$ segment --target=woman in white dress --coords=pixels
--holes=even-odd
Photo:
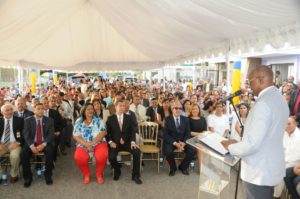
[[[229,130],[230,128],[229,123],[229,119],[227,115],[223,113],[224,104],[221,102],[216,102],[215,107],[215,113],[210,114],[207,118],[208,130],[212,132],[214,132],[224,137],[228,137],[229,135]]]
[[[231,130],[231,139],[236,139],[234,140],[240,141],[241,139],[241,126],[235,114],[232,121]],[[245,124],[249,110],[249,108],[248,104],[244,103],[242,103],[238,105],[238,113],[241,119],[242,125],[246,125]]]

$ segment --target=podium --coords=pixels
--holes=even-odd
[[[211,148],[199,141],[210,133],[206,132],[196,137],[194,137],[186,141],[190,145],[197,149],[201,154],[200,173],[199,180],[199,184],[198,199],[206,199],[210,198],[213,199],[217,199],[221,198],[221,194],[224,189],[229,186],[230,181],[231,169],[239,160],[239,158],[229,155],[231,154],[222,155],[218,153]]]

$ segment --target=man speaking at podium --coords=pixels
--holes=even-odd
[[[244,134],[242,141],[238,142],[235,140],[223,141],[222,143],[225,148],[229,150],[230,154],[237,156],[241,158],[241,175],[244,185],[245,194],[247,199],[272,199],[275,185],[279,184],[285,175],[285,166],[283,142],[283,135],[289,114],[288,106],[275,86],[273,86],[273,72],[268,66],[260,66],[251,72],[249,76],[249,80],[253,93],[257,97],[255,105],[249,113],[244,129]]]

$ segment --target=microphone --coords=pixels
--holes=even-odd
[[[241,90],[239,90],[234,93],[229,95],[222,100],[222,102],[230,101],[235,97],[239,96],[244,92]]]

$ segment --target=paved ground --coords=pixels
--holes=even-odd
[[[106,167],[104,176],[105,180],[105,185],[97,185],[95,178],[92,179],[91,183],[87,185],[83,185],[82,181],[83,179],[78,169],[75,165],[72,155],[73,155],[73,149],[69,149],[67,156],[59,156],[53,178],[54,182],[53,186],[47,186],[43,178],[37,178],[35,174],[31,187],[27,189],[23,187],[23,179],[19,180],[19,182],[15,184],[9,184],[8,186],[0,185],[0,199],[49,199],[75,199],[80,198],[91,199],[95,198],[108,199],[180,199],[184,198],[189,199],[198,198],[199,174],[195,172],[188,176],[184,176],[178,171],[174,177],[168,177],[168,169],[167,164],[162,168],[160,174],[157,174],[156,165],[152,162],[146,162],[142,175],[143,185],[136,185],[131,179],[130,168],[127,166],[123,166],[122,171],[122,175],[119,181],[113,181],[110,167]],[[234,199],[234,192],[235,172],[232,172],[231,183],[223,192],[221,198],[228,199]],[[212,198],[207,195],[201,194],[199,198]],[[240,187],[239,196],[238,198],[242,198],[242,187]]]

